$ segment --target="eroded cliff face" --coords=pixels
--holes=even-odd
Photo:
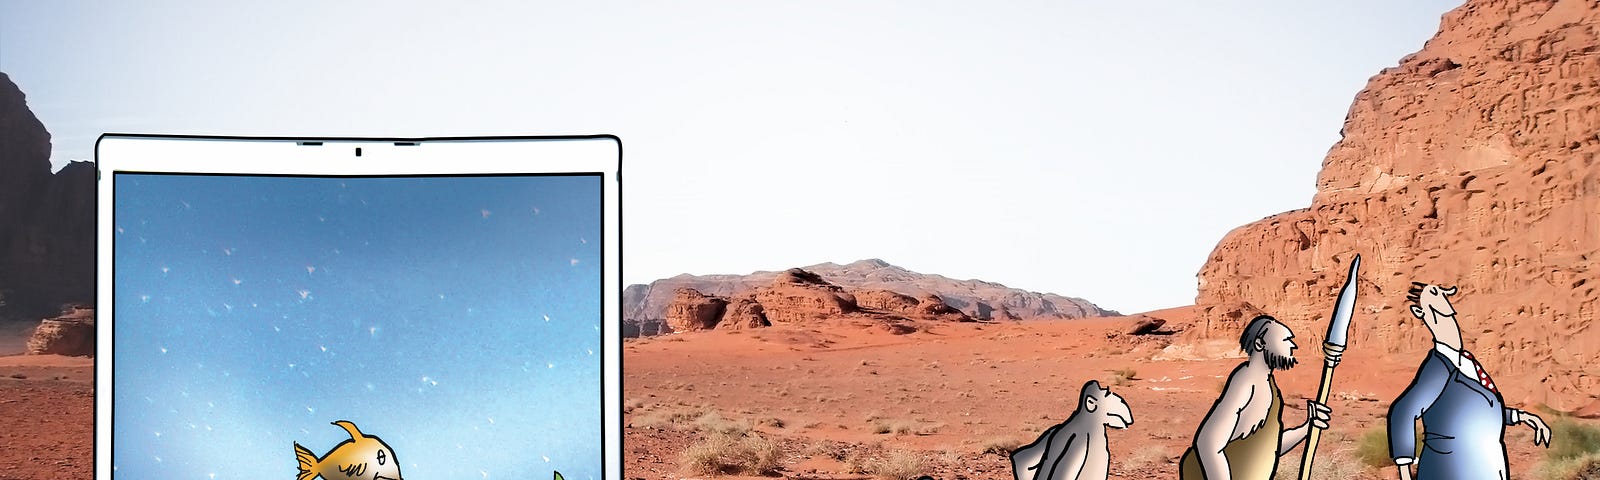
[[[52,175],[50,161],[50,135],[28,107],[23,92],[4,74],[0,74],[0,316],[34,320],[56,313],[63,303],[92,303],[94,291],[94,263],[95,169],[90,162],[75,162]]]
[[[1591,0],[1472,1],[1443,16],[1440,32],[1419,51],[1370,79],[1351,107],[1339,140],[1326,155],[1310,208],[1280,214],[1233,230],[1221,241],[1199,273],[1197,304],[1202,314],[1195,336],[1237,335],[1241,308],[1256,308],[1285,320],[1310,346],[1319,344],[1350,257],[1358,253],[1363,257],[1358,306],[1351,335],[1352,348],[1389,354],[1418,354],[1431,345],[1431,334],[1407,313],[1405,295],[1412,281],[1461,286],[1455,301],[1467,346],[1491,369],[1512,403],[1541,402],[1566,411],[1594,402],[1600,390],[1600,332],[1596,311],[1600,285],[1595,263],[1600,252],[1600,42],[1600,4]]]

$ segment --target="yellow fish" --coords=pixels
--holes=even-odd
[[[351,439],[341,442],[319,459],[312,452],[294,442],[294,449],[299,466],[296,480],[310,480],[318,476],[326,480],[402,480],[398,463],[391,448],[378,437],[362,434],[352,422],[342,420],[331,423],[344,429],[351,435]]]

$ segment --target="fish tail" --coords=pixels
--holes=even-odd
[[[296,458],[298,462],[298,472],[296,480],[309,480],[313,478],[317,475],[313,470],[319,461],[314,454],[297,443],[294,443],[294,447]]]

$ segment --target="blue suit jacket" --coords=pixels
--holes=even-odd
[[[1417,480],[1442,479],[1480,479],[1495,480],[1508,478],[1507,459],[1503,437],[1505,426],[1511,421],[1511,411],[1505,408],[1502,397],[1478,383],[1476,372],[1462,372],[1440,352],[1431,348],[1411,384],[1391,405],[1388,415],[1388,435],[1392,458],[1411,457],[1415,451],[1416,420],[1421,418],[1423,426],[1423,449],[1417,460]]]

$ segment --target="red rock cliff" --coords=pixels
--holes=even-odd
[[[1443,16],[1439,33],[1419,51],[1373,77],[1356,97],[1342,129],[1343,138],[1330,149],[1317,180],[1317,191],[1309,208],[1280,214],[1236,229],[1222,239],[1198,275],[1201,332],[1238,331],[1221,325],[1230,311],[1253,306],[1288,321],[1312,346],[1319,343],[1350,256],[1363,255],[1358,307],[1351,336],[1352,348],[1398,355],[1417,354],[1430,345],[1430,334],[1406,312],[1405,294],[1412,280],[1462,287],[1455,300],[1467,345],[1491,369],[1512,403],[1541,402],[1566,411],[1594,402],[1600,391],[1600,325],[1596,325],[1600,250],[1600,55],[1600,4],[1591,0],[1471,1]]]
[[[0,303],[4,304],[0,317],[36,318],[57,312],[63,303],[90,303],[94,302],[95,192],[95,169],[90,162],[75,162],[52,175],[50,161],[50,135],[27,106],[24,94],[5,74],[0,74]]]

